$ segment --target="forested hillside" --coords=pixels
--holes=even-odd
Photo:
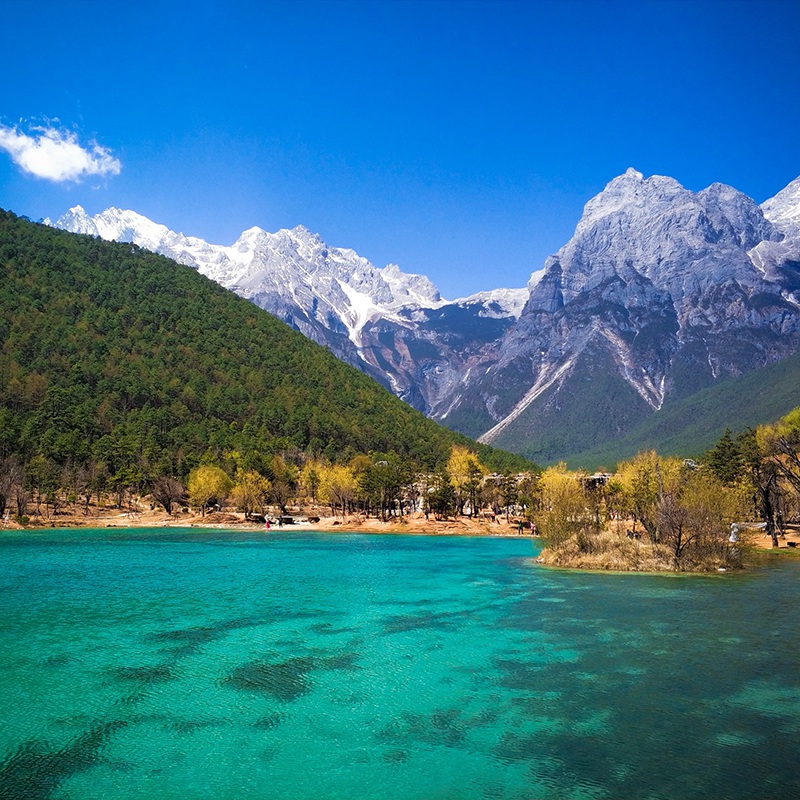
[[[258,468],[278,452],[303,452],[333,460],[350,458],[357,453],[393,452],[422,466],[444,465],[453,443],[469,441],[433,423],[366,377],[276,319],[189,268],[128,244],[111,243],[38,225],[0,211],[0,458],[14,456],[26,463],[39,456],[52,466],[89,465],[111,478],[138,485],[162,474],[183,477],[201,461],[220,461],[234,453],[238,463]],[[468,442],[488,466],[497,469],[529,465],[523,459]]]
[[[593,469],[600,467],[612,467],[620,461],[630,458],[642,449],[655,449],[665,455],[699,456],[716,442],[726,429],[739,430],[771,422],[786,414],[800,404],[800,354],[795,354],[785,359],[742,376],[728,379],[682,400],[667,404],[624,437],[607,441],[595,450],[565,456],[571,466]]]

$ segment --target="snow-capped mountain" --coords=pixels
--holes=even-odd
[[[76,206],[54,223],[55,227],[118,241],[128,241],[193,267],[211,279],[264,307],[264,300],[276,292],[284,303],[289,296],[311,316],[325,320],[331,316],[337,318],[332,327],[344,327],[353,343],[358,344],[363,326],[375,317],[392,316],[397,310],[410,306],[437,307],[443,303],[435,286],[425,276],[404,274],[395,264],[379,270],[352,250],[328,247],[319,236],[301,226],[271,234],[256,226],[245,230],[231,246],[216,245],[175,232],[132,211],[110,208],[90,218],[81,206]]]
[[[668,177],[646,178],[631,168],[587,204],[572,239],[546,262],[544,275],[535,284],[521,316],[504,337],[500,353],[484,365],[484,380],[450,410],[459,428],[462,403],[468,417],[486,430],[481,439],[507,448],[520,441],[541,441],[537,454],[545,458],[621,434],[669,400],[686,396],[723,377],[742,374],[795,352],[800,345],[800,264],[785,257],[798,246],[790,223],[798,205],[794,192],[782,193],[760,209],[752,200],[729,186],[715,184],[695,194]],[[564,420],[572,418],[574,423],[565,431]]]
[[[252,227],[228,247],[173,232],[133,212],[110,209],[91,218],[78,206],[52,224],[64,229],[132,242],[191,266],[282,319],[373,376],[416,407],[453,428],[505,448],[546,461],[624,433],[668,402],[691,394],[727,376],[740,375],[800,350],[800,177],[760,207],[734,188],[719,183],[694,193],[667,176],[648,177],[630,168],[587,203],[573,237],[520,289],[495,290],[450,302],[443,300],[427,277],[403,273],[396,265],[377,268],[351,250],[330,247],[302,226],[272,234]]]
[[[69,231],[120,241],[129,241],[189,266],[248,299],[330,349],[342,359],[366,371],[404,399],[427,413],[434,414],[445,384],[462,376],[465,359],[476,349],[496,339],[521,312],[528,295],[526,290],[496,290],[447,303],[426,276],[403,273],[396,264],[379,269],[350,249],[330,247],[318,236],[301,226],[271,234],[256,226],[244,231],[231,246],[218,245],[173,231],[133,211],[111,208],[91,217],[78,205],[57,220],[44,222]]]

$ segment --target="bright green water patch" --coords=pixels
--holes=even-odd
[[[536,568],[531,541],[277,533],[273,535],[165,530],[161,531],[63,531],[3,534],[0,546],[0,798],[47,800],[234,798],[417,800],[507,798],[735,798],[800,796],[795,746],[800,725],[800,614],[800,563],[788,560],[745,576],[672,578],[558,572]]]

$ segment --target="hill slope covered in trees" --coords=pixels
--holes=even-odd
[[[681,400],[667,404],[623,437],[605,442],[603,446],[566,457],[571,466],[592,469],[602,466],[610,467],[644,449],[655,449],[665,455],[699,456],[715,444],[726,429],[739,430],[771,422],[789,412],[800,404],[800,352],[780,361],[739,377],[728,379]]]
[[[431,468],[446,462],[452,443],[469,441],[435,424],[356,370],[263,311],[192,270],[129,244],[111,243],[42,226],[0,210],[0,457],[17,456],[26,462],[38,455],[57,465],[100,464],[108,474],[135,484],[161,474],[184,476],[201,460],[220,459],[226,452],[254,465],[280,451],[304,451],[336,460],[361,452],[393,452]],[[496,469],[531,466],[523,459],[468,442],[488,466]]]

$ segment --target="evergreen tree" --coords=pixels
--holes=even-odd
[[[734,438],[730,429],[726,428],[722,436],[714,447],[706,454],[704,461],[712,472],[723,484],[731,485],[741,478],[744,470],[743,456],[737,442]]]

